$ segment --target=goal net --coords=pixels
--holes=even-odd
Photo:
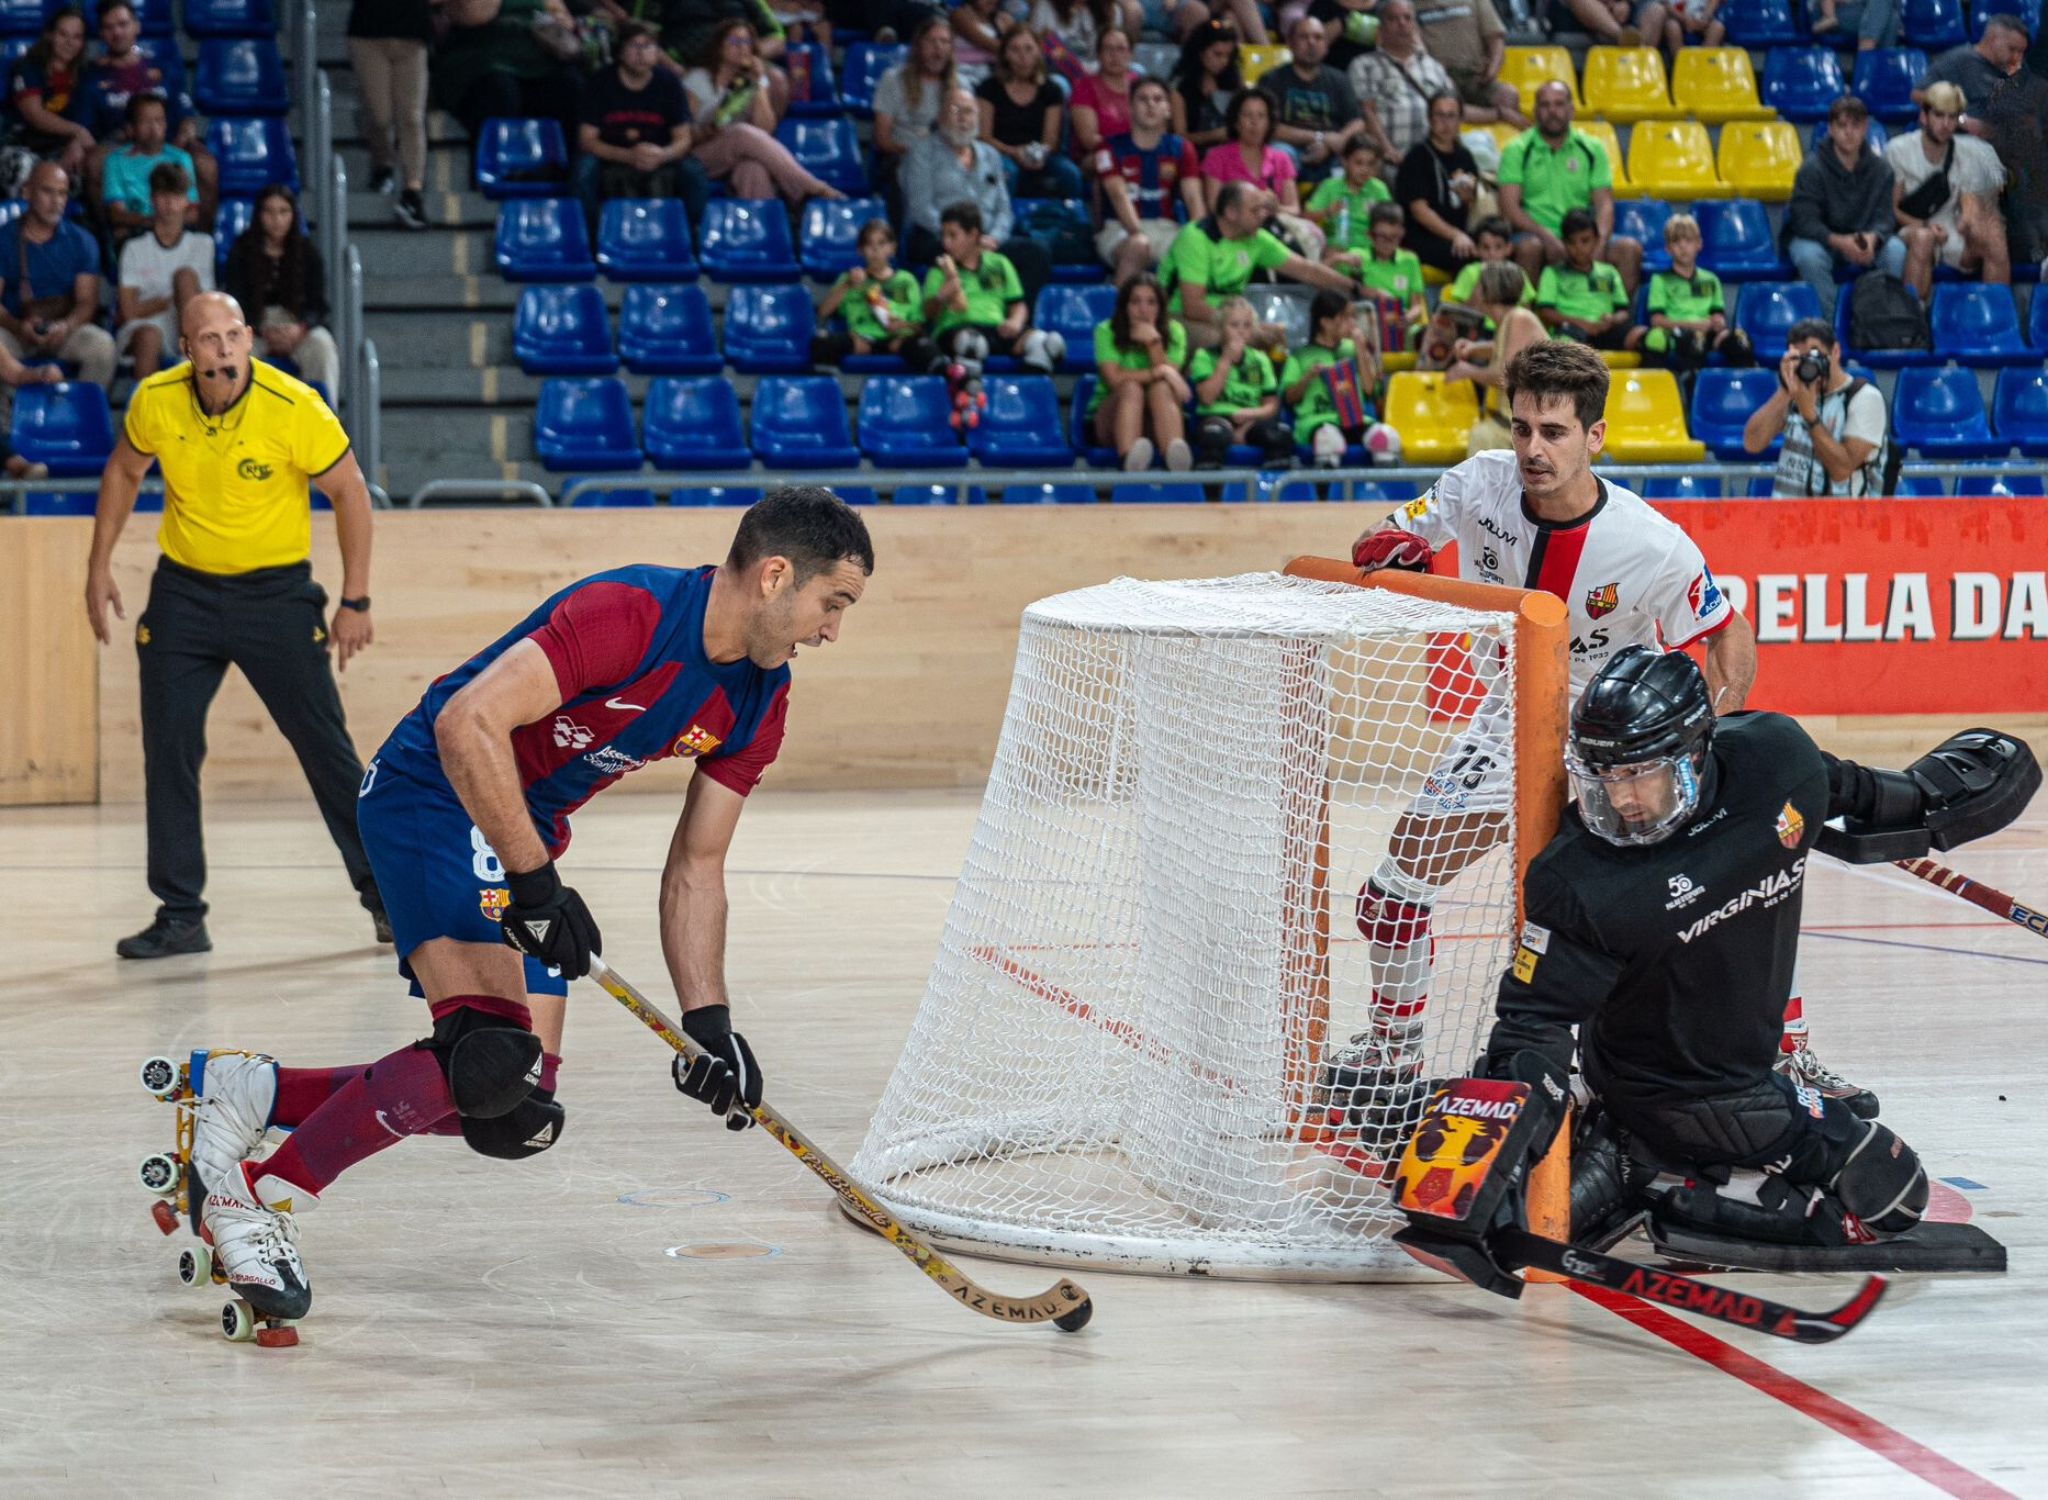
[[[1076,1260],[1131,1271],[1372,1279],[1413,1267],[1385,1235],[1398,1224],[1381,1177],[1388,1149],[1332,1124],[1322,1070],[1332,1051],[1373,1025],[1373,964],[1353,916],[1358,889],[1385,856],[1397,821],[1469,781],[1494,803],[1487,848],[1436,899],[1421,1044],[1426,1078],[1464,1074],[1481,1047],[1517,928],[1517,853],[1527,854],[1524,759],[1550,758],[1549,817],[1555,824],[1562,745],[1531,754],[1521,687],[1529,645],[1522,592],[1405,575],[1391,589],[1275,573],[1183,582],[1116,581],[1042,600],[1025,611],[1008,709],[978,822],[912,1032],[851,1171],[905,1224],[951,1248],[1015,1259]],[[1437,814],[1408,820],[1422,852],[1462,823]],[[1395,1127],[1402,1140],[1421,1111],[1418,1092]]]

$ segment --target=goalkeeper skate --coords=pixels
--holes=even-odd
[[[237,1295],[222,1310],[223,1331],[229,1339],[280,1347],[297,1343],[293,1324],[310,1304],[310,1288],[295,1248],[297,1231],[289,1213],[268,1206],[259,1195],[262,1179],[252,1186],[247,1160],[263,1142],[275,1096],[276,1064],[267,1056],[223,1049],[194,1051],[186,1063],[155,1056],[142,1064],[141,1081],[149,1092],[176,1108],[173,1150],[144,1158],[139,1174],[144,1187],[159,1196],[151,1215],[164,1235],[176,1233],[182,1219],[197,1241],[179,1252],[176,1271],[183,1284],[225,1286]]]
[[[1857,1116],[1865,1120],[1877,1119],[1881,1104],[1874,1092],[1847,1080],[1818,1059],[1804,1035],[1789,1036],[1785,1039],[1793,1045],[1781,1054],[1775,1070],[1797,1085],[1815,1090],[1824,1097],[1841,1101]]]

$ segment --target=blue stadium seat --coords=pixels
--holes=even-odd
[[[791,115],[809,117],[840,114],[843,110],[837,95],[836,79],[828,51],[816,42],[787,44],[783,66],[791,81],[791,98],[788,111]],[[809,83],[807,93],[799,83],[807,67]]]
[[[884,201],[876,197],[855,197],[837,201],[814,199],[807,202],[802,213],[799,237],[801,269],[808,275],[822,279],[833,279],[862,262],[857,240],[861,226],[874,219],[889,219]]]
[[[570,282],[592,280],[596,273],[581,207],[574,199],[516,199],[501,204],[495,238],[495,260],[501,274],[514,281]]]
[[[209,117],[228,115],[285,115],[290,105],[283,64],[275,41],[268,38],[211,39],[200,44],[193,91],[196,108]]]
[[[1752,49],[1798,44],[1807,41],[1809,36],[1803,0],[1729,0],[1717,13],[1728,29],[1728,39],[1733,44]]]
[[[968,447],[982,466],[1039,467],[1064,467],[1074,463],[1075,451],[1062,437],[1059,398],[1050,377],[1035,375],[995,375],[985,381],[987,405],[978,424],[968,434]]]
[[[1901,13],[1905,40],[1915,47],[1937,51],[1964,44],[1970,39],[1965,22],[1963,0],[1904,0]]]
[[[12,448],[30,463],[46,463],[53,477],[76,477],[99,474],[105,469],[115,446],[112,418],[105,390],[93,382],[63,382],[55,385],[27,385],[16,391],[11,433]]]
[[[495,118],[484,121],[475,156],[475,177],[478,190],[491,200],[556,196],[566,191],[569,174],[567,150],[559,123],[552,119]]]
[[[851,506],[875,506],[881,502],[875,488],[864,486],[847,486],[839,485],[833,487],[833,492],[845,503]]]
[[[969,458],[950,422],[952,406],[946,381],[940,376],[883,376],[868,379],[862,386],[858,415],[858,438],[861,450],[879,467],[922,468],[963,468]]]
[[[1070,441],[1087,466],[1110,467],[1118,464],[1119,459],[1114,449],[1096,442],[1091,421],[1087,414],[1097,383],[1095,374],[1078,376],[1073,390],[1069,433]]]
[[[1615,235],[1636,238],[1644,249],[1643,266],[1645,273],[1669,271],[1671,264],[1669,255],[1664,246],[1664,224],[1679,205],[1670,201],[1639,199],[1618,199],[1615,203]]]
[[[724,313],[724,351],[727,362],[736,370],[753,373],[811,373],[810,342],[815,326],[815,310],[807,291],[801,284],[770,286],[742,285],[734,288]]]
[[[764,497],[762,488],[750,486],[711,486],[703,489],[671,492],[671,505],[702,507],[732,506],[744,507],[756,504]]]
[[[184,30],[197,39],[273,37],[277,35],[277,19],[270,0],[182,0]]]
[[[282,182],[298,193],[301,183],[296,154],[285,120],[273,117],[220,118],[211,122],[206,133],[206,145],[219,164],[219,190],[223,196],[253,197],[272,183]]]
[[[628,369],[641,374],[680,375],[716,374],[724,368],[724,359],[717,346],[708,298],[699,286],[635,283],[626,288],[619,324],[619,348]]]
[[[2038,498],[2044,495],[2043,481],[2039,476],[2000,473],[1980,481],[1964,475],[1957,478],[1957,492],[1992,498]]]
[[[1902,370],[1893,398],[1893,420],[1896,437],[1924,457],[1964,459],[2003,457],[2011,445],[2007,439],[1992,436],[1988,414],[1974,372],[1968,369],[1915,367]]]
[[[700,257],[704,270],[713,280],[730,283],[793,280],[802,274],[794,253],[788,216],[780,200],[751,200],[717,199],[708,204],[703,218]]]
[[[596,259],[602,274],[614,281],[670,281],[694,279],[700,271],[692,250],[686,207],[681,199],[616,199],[605,202],[601,208]]]
[[[1787,119],[1799,122],[1824,120],[1833,101],[1848,91],[1835,53],[1826,46],[1776,46],[1767,54],[1760,83],[1762,101]]]
[[[1988,21],[1992,16],[2003,13],[2013,14],[2025,22],[2029,36],[2038,40],[2041,35],[2043,20],[2043,0],[1972,0],[1969,39],[1973,44],[1981,40]]]
[[[1766,206],[1758,200],[1757,199],[1704,200],[1695,205],[1703,240],[1700,263],[1726,281],[1788,278],[1792,271],[1780,253]]]
[[[2009,368],[2001,371],[1994,389],[1992,412],[1994,427],[1999,436],[2010,441],[2025,455],[2032,458],[2048,458],[2048,368],[2037,366],[2029,369]]]
[[[909,51],[905,45],[861,42],[848,46],[845,51],[839,93],[841,105],[857,117],[871,118],[874,91],[882,76],[903,61]]]
[[[1107,273],[1093,247],[1094,228],[1088,205],[1080,200],[1015,199],[1013,205],[1016,221],[1014,235],[1034,240],[1046,248],[1051,259],[1051,276],[1054,281],[1077,283],[1100,283]]]
[[[836,378],[828,376],[770,377],[760,380],[752,403],[752,438],[754,450],[768,467],[780,469],[825,469],[857,467],[861,459],[848,428],[845,400]]]
[[[1909,126],[1917,120],[1918,107],[1912,98],[1912,91],[1919,86],[1928,69],[1927,53],[1916,47],[1891,47],[1857,52],[1852,91],[1864,101],[1873,116],[1893,126]]]
[[[1789,328],[1801,319],[1820,317],[1824,315],[1817,294],[1805,282],[1754,282],[1742,286],[1737,297],[1734,324],[1748,333],[1760,361],[1767,365],[1775,365],[1785,351]],[[1845,306],[1848,300],[1845,295],[1841,300]]]
[[[147,38],[173,38],[177,33],[177,25],[172,6],[171,0],[134,0],[142,35]]]
[[[1191,481],[1162,481],[1158,482],[1129,482],[1116,485],[1111,492],[1111,503],[1149,503],[1202,504],[1205,500],[1202,484]]]
[[[2031,296],[2028,323],[2028,338],[2033,347],[2044,352],[2044,357],[2048,357],[2048,298],[2037,292]]]
[[[531,285],[522,289],[515,318],[513,351],[522,370],[533,375],[577,374],[586,375],[611,374],[618,368],[618,357],[613,348],[608,315],[602,295],[594,285],[585,283],[565,285]]]
[[[1106,283],[1068,284],[1053,282],[1041,288],[1033,312],[1033,326],[1062,335],[1067,346],[1062,368],[1075,371],[1093,371],[1096,367],[1093,337],[1097,326],[1109,320],[1114,311],[1118,289]]]
[[[550,379],[543,384],[534,415],[534,448],[549,472],[638,470],[644,462],[635,434],[631,401],[624,383],[616,377]]]
[[[960,488],[954,485],[932,484],[899,487],[891,494],[891,505],[953,505],[959,502]],[[986,491],[980,486],[969,486],[966,493],[966,504],[981,505],[987,502]]]
[[[594,507],[611,508],[652,508],[658,503],[654,492],[648,488],[607,486],[578,492],[568,503],[574,508]],[[579,480],[593,476],[570,475],[563,478],[557,492],[558,500]]]
[[[1007,485],[1000,493],[1001,504],[1094,504],[1098,500],[1095,491],[1087,485],[1075,484]]]
[[[1646,499],[1659,500],[1718,500],[1722,497],[1721,484],[1718,479],[1693,475],[1670,477],[1653,477],[1646,480],[1641,492]]]
[[[42,32],[44,21],[41,0],[0,0],[0,33],[12,37],[26,37],[32,42]]]
[[[1783,443],[1780,435],[1762,455],[1749,455],[1742,443],[1743,429],[1750,415],[1777,393],[1778,384],[1775,360],[1763,367],[1739,369],[1711,366],[1698,371],[1689,417],[1691,436],[1705,443],[1717,459],[1737,462],[1774,457]]]
[[[853,121],[844,115],[816,118],[790,116],[777,127],[775,134],[802,166],[828,184],[852,196],[864,196],[870,189],[866,164]]]
[[[97,496],[93,490],[76,492],[47,491],[39,492],[32,491],[23,494],[21,514],[28,516],[90,517],[96,513]],[[153,497],[158,502],[153,508],[161,510],[161,495]],[[138,510],[145,508],[138,502]],[[143,499],[153,498],[144,494]]]
[[[1949,492],[1942,480],[1936,477],[1921,475],[1901,478],[1895,488],[1895,498],[1944,498]]]
[[[700,378],[661,378],[651,382],[644,403],[643,422],[644,445],[651,461],[661,468],[687,470],[743,470],[753,467],[753,454],[745,438],[737,395],[728,379]]]
[[[1873,118],[1868,123],[1867,140],[1872,150],[1881,153],[1889,141],[1889,131],[1883,121]],[[1807,155],[1812,155],[1826,148],[1829,142],[1827,121],[1823,120],[1813,125],[1810,138],[1807,144]]]
[[[1936,356],[1967,364],[1990,365],[2039,365],[2044,353],[2028,346],[2023,337],[2017,304],[2010,285],[1959,282],[1934,286],[1930,320]]]
[[[216,284],[224,280],[227,259],[234,243],[254,220],[254,200],[250,198],[233,198],[222,196],[217,208],[214,234],[216,253]]]

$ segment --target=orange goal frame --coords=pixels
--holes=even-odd
[[[1522,889],[1529,863],[1554,838],[1567,797],[1564,757],[1569,695],[1569,616],[1564,602],[1549,593],[1465,581],[1444,576],[1383,569],[1367,574],[1345,560],[1297,556],[1282,570],[1289,576],[1368,587],[1514,617],[1516,816],[1512,856],[1516,874],[1516,923],[1524,919]],[[1567,1125],[1531,1176],[1527,1198],[1530,1230],[1560,1241],[1569,1241],[1569,1129]],[[1313,914],[1315,952],[1327,954],[1328,904],[1320,888],[1308,908]],[[1309,1023],[1310,1037],[1320,1043],[1327,1015],[1327,965],[1321,971],[1319,1012]],[[1319,887],[1328,854],[1317,859]],[[1555,1280],[1546,1273],[1531,1272],[1529,1279]]]

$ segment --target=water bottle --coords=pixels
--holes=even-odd
[[[1336,223],[1336,237],[1335,242],[1339,248],[1347,249],[1351,248],[1351,212],[1348,200],[1340,203]]]

